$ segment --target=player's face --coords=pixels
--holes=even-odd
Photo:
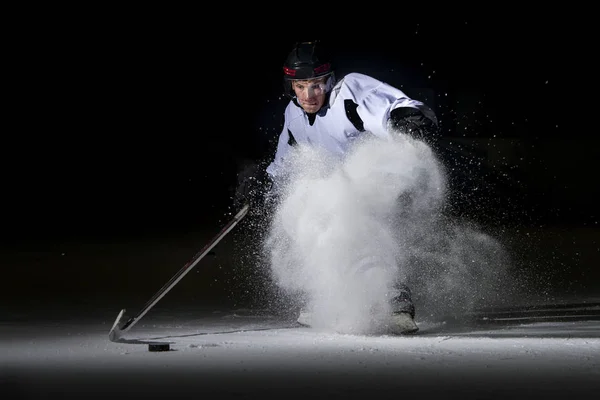
[[[316,79],[292,81],[292,87],[295,93],[298,102],[303,109],[308,113],[317,113],[324,103],[326,96],[326,77]]]

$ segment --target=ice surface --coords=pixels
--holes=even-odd
[[[104,398],[108,396],[143,398],[199,398],[213,395],[217,398],[258,398],[275,396],[286,398],[397,398],[417,396],[457,396],[469,398],[560,398],[567,395],[589,395],[600,389],[600,321],[548,322],[507,326],[450,326],[441,321],[436,323],[420,322],[421,333],[413,336],[354,335],[298,326],[287,317],[244,309],[204,311],[165,309],[157,307],[127,333],[123,344],[109,341],[108,332],[117,313],[92,311],[87,319],[38,322],[2,323],[0,357],[2,391],[23,398]],[[148,342],[170,342],[171,351],[156,353],[148,352]]]

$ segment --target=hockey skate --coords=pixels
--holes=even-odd
[[[394,312],[392,316],[392,332],[395,333],[405,335],[412,334],[416,333],[419,329],[412,316],[410,313],[402,312]]]
[[[419,329],[414,320],[415,313],[415,309],[412,302],[411,293],[408,287],[404,285],[398,285],[396,288],[396,294],[391,301],[392,309],[392,324],[391,328],[393,333],[405,335],[416,333]]]
[[[311,325],[311,318],[312,314],[308,311],[301,309],[299,315],[297,319],[297,323],[301,325],[306,327],[310,327]]]

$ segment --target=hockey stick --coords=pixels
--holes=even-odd
[[[146,304],[136,315],[130,318],[123,324],[120,323],[126,310],[122,309],[118,315],[109,333],[109,339],[114,342],[118,341],[124,333],[130,329],[171,289],[190,271],[194,268],[196,264],[216,246],[237,224],[241,219],[245,217],[249,209],[249,205],[244,205],[241,210],[237,213],[231,221],[225,225],[219,233],[201,250],[172,277]]]

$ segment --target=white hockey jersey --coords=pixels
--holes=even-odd
[[[432,110],[421,102],[410,98],[400,90],[390,85],[363,74],[357,73],[349,73],[335,85],[330,94],[328,103],[318,112],[312,125],[305,111],[292,100],[285,109],[284,116],[284,126],[280,134],[274,159],[267,168],[267,172],[273,177],[285,176],[285,157],[296,144],[318,146],[335,154],[343,157],[351,146],[354,139],[366,134],[375,135],[385,140],[390,140],[391,136],[388,130],[388,121],[391,111],[400,107],[410,107],[419,109],[424,115],[436,123],[436,118]]]

